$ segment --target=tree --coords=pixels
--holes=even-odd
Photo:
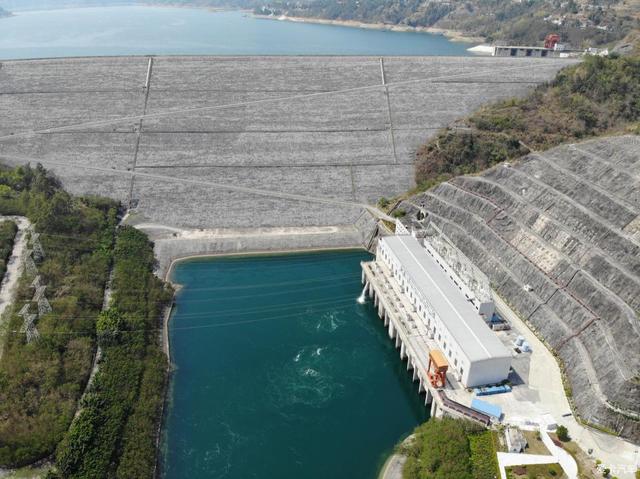
[[[561,425],[557,428],[556,433],[558,437],[561,441],[566,442],[570,440],[570,437],[568,431],[566,427]]]
[[[125,319],[123,314],[117,309],[113,307],[111,307],[99,314],[96,324],[96,329],[99,340],[104,343],[113,343],[117,342],[121,333],[125,326]]]

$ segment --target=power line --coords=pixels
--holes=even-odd
[[[334,297],[330,300],[305,301],[279,304],[255,308],[236,308],[224,310],[216,310],[198,313],[177,313],[180,318],[190,318],[220,316],[233,316],[251,314],[257,314],[276,311],[281,309],[292,308],[301,309],[334,304],[340,304],[353,301],[355,295],[345,295]],[[95,321],[101,313],[97,312],[94,316],[75,316],[63,318],[58,317],[58,324],[65,324],[65,322],[78,321]]]
[[[306,313],[304,310],[299,312],[286,315],[273,316],[264,318],[259,318],[248,320],[221,323],[187,326],[177,326],[168,328],[168,332],[204,329],[208,329],[256,323],[298,317]],[[53,331],[49,332],[40,333],[40,336],[92,334],[92,331]],[[358,304],[353,298],[349,303],[339,307],[335,307],[314,311],[313,312],[318,314],[335,311],[341,311],[347,309],[351,306]],[[151,328],[147,329],[129,330],[119,332],[121,334],[130,334],[156,332],[163,332],[164,328]],[[12,330],[7,333],[18,334],[25,334],[17,330]]]

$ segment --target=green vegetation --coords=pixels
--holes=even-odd
[[[420,149],[417,156],[416,175],[419,190],[427,189],[456,175],[479,172],[499,162],[517,159],[532,150],[544,150],[562,143],[581,140],[598,135],[638,130],[640,118],[640,58],[628,57],[587,57],[582,63],[563,69],[552,82],[539,87],[522,100],[508,100],[485,107],[474,114],[465,121],[468,127],[464,129],[445,129]]]
[[[417,428],[414,432],[414,440],[405,445],[401,446],[401,452],[408,457],[403,470],[403,479],[448,479],[454,477],[458,479],[494,479],[498,473],[498,469],[495,446],[491,431],[485,430],[479,426],[468,421],[445,418],[440,419],[432,419]]]
[[[7,263],[13,250],[14,240],[19,227],[12,221],[4,221],[0,223],[0,282],[3,278],[7,268]]]
[[[491,431],[488,430],[473,434],[468,437],[471,453],[472,470],[474,479],[491,479],[495,477],[499,477],[499,472],[495,447],[495,433]]]
[[[562,445],[563,449],[569,453],[573,457],[577,464],[578,468],[578,477],[581,479],[595,479],[600,476],[597,468],[602,462],[598,459],[595,460],[583,450],[573,441],[563,442]],[[551,435],[552,439],[553,435]]]
[[[41,339],[28,343],[20,330],[24,320],[15,313],[27,302],[31,301],[34,291],[30,285],[34,277],[26,272],[19,281],[16,302],[9,315],[0,368],[0,464],[4,466],[21,466],[50,455],[69,426],[90,370],[94,348],[94,322],[102,305],[104,288],[108,274],[116,217],[116,204],[110,201],[93,198],[74,198],[64,192],[55,178],[39,166],[0,170],[0,183],[2,190],[0,197],[0,213],[24,215],[30,219],[39,233],[45,256],[37,265],[53,311],[40,317],[36,323]],[[30,311],[35,312],[37,308],[33,304]]]
[[[526,453],[530,454],[547,455],[551,454],[547,447],[543,443],[540,433],[537,431],[528,431],[524,430],[526,431],[521,431],[527,441]]]
[[[587,5],[581,2],[553,0],[531,0],[519,2],[506,2],[498,0],[471,0],[464,2],[434,2],[418,0],[311,0],[307,2],[295,2],[287,0],[277,0],[264,7],[261,1],[255,13],[266,14],[314,17],[409,26],[414,27],[433,27],[458,31],[468,36],[483,37],[488,41],[497,41],[515,44],[540,45],[548,33],[557,33],[561,35],[561,41],[575,48],[608,44],[622,39],[630,32],[638,28],[638,11],[626,0],[600,0]]]
[[[507,478],[510,479],[551,479],[565,477],[562,468],[557,464],[540,464],[538,465],[516,466],[506,468]]]
[[[556,431],[556,434],[559,440],[563,442],[567,442],[571,439],[569,435],[568,431],[566,427],[561,425],[560,427],[559,425]]]
[[[114,273],[112,283],[113,296],[109,308],[101,314],[97,322],[98,338],[103,354],[99,369],[88,393],[82,401],[80,413],[56,451],[56,464],[62,478],[106,477],[143,479],[153,477],[159,415],[162,405],[165,384],[166,358],[157,343],[157,332],[161,310],[171,299],[171,291],[153,275],[154,258],[152,246],[145,235],[132,227],[123,227],[118,232],[114,252]]]
[[[36,262],[41,283],[47,285],[46,294],[53,311],[39,317],[36,324],[40,337],[28,343],[20,329],[24,320],[15,313],[33,297],[33,273],[25,273],[19,282],[16,303],[11,311],[0,366],[0,465],[18,468],[55,453],[55,468],[48,477],[83,478],[151,478],[154,470],[157,434],[166,376],[166,358],[158,343],[160,313],[173,294],[153,273],[155,262],[152,245],[144,234],[130,227],[116,228],[118,205],[111,200],[72,197],[63,190],[57,180],[40,166],[0,170],[0,213],[25,215],[33,222],[44,251],[44,258]],[[88,379],[97,343],[103,352],[98,371],[80,403],[80,411],[75,419],[76,408]],[[108,309],[101,311],[110,267],[112,296]]]

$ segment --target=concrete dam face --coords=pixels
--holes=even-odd
[[[132,206],[132,221],[183,229],[217,228],[352,227],[362,215],[362,203],[374,203],[382,196],[392,196],[412,188],[415,149],[439,129],[488,102],[521,94],[550,78],[569,61],[543,59],[412,57],[389,58],[359,57],[112,57],[2,62],[0,75],[0,160],[6,163],[40,162],[57,174],[71,193],[108,195]]]
[[[407,211],[407,222],[429,234],[430,222],[436,224],[489,278],[495,290],[510,303],[560,358],[575,407],[583,420],[608,429],[637,442],[640,438],[640,321],[637,314],[640,309],[640,136],[621,136],[564,146],[528,156],[514,165],[499,165],[479,176],[457,177],[400,205]]]
[[[56,173],[71,193],[107,195],[131,206],[128,221],[152,232],[162,271],[170,258],[190,254],[307,247],[352,246],[364,243],[375,223],[362,206],[409,190],[414,185],[413,166],[416,148],[443,127],[486,103],[523,94],[571,63],[565,60],[512,58],[378,57],[113,57],[2,62],[0,75],[0,161],[8,164],[41,163]],[[629,438],[640,439],[639,413],[640,265],[639,140],[635,137],[622,137],[552,150],[542,155],[531,155],[517,165],[496,167],[481,176],[456,178],[402,204],[409,222],[423,229],[433,220],[490,279],[494,286],[561,357],[578,412],[588,421],[614,430]]]

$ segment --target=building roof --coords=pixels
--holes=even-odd
[[[479,361],[488,359],[510,357],[510,353],[498,338],[489,328],[474,307],[433,258],[415,238],[409,235],[389,236],[381,238],[400,261],[407,275],[418,290],[419,294],[426,299],[433,308],[440,319],[446,326],[450,334],[470,361]]]
[[[471,408],[493,417],[500,419],[502,414],[502,410],[500,406],[489,403],[476,398],[474,398],[471,404]]]

